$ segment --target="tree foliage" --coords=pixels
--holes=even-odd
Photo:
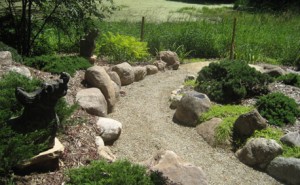
[[[103,19],[107,15],[111,13],[114,7],[112,0],[40,0],[6,0],[0,4],[0,26],[5,29],[0,30],[0,39],[11,46],[15,47],[22,55],[30,55],[33,47],[39,36],[44,30],[47,25],[57,28],[61,32],[68,32],[71,28],[77,30],[84,29],[85,25],[91,17],[95,17],[99,19]]]

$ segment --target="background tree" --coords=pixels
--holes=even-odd
[[[1,28],[0,35],[0,40],[9,45],[16,48],[20,54],[27,56],[31,54],[34,45],[39,36],[44,30],[46,26],[51,26],[62,32],[67,32],[71,29],[77,29],[79,26],[84,27],[86,22],[92,18],[103,19],[105,16],[110,14],[114,8],[113,1],[111,0],[3,0],[5,1],[0,3],[0,24]]]

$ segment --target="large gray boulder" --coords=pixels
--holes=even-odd
[[[133,66],[135,78],[135,81],[139,81],[144,79],[147,74],[147,70],[146,67],[142,66],[135,66],[134,68]]]
[[[20,74],[30,79],[32,79],[32,76],[30,71],[27,67],[21,66],[12,66],[8,68],[8,71],[15,72]]]
[[[167,68],[177,70],[179,66],[180,63],[179,60],[178,56],[176,52],[168,51],[163,51],[159,52],[159,53],[157,57],[158,60],[161,60],[165,62]]]
[[[197,121],[199,117],[203,113],[208,111],[211,106],[211,103],[208,97],[204,94],[194,91],[190,91],[185,94],[181,99],[177,107],[176,111],[174,115],[174,121],[182,124],[188,126],[195,126],[197,125]]]
[[[161,60],[158,60],[154,62],[153,65],[155,65],[158,69],[160,71],[165,71],[165,70],[167,63]]]
[[[211,146],[214,147],[218,146],[224,148],[229,148],[231,144],[230,140],[229,139],[225,141],[217,141],[216,138],[216,128],[221,124],[223,120],[219,118],[211,118],[213,119],[204,122],[198,125],[196,128],[197,133],[201,135],[204,140]]]
[[[267,168],[267,173],[271,176],[275,178],[288,184],[295,185],[299,185],[300,183],[300,159],[296,158],[288,158],[278,157],[273,160],[270,163]]]
[[[263,169],[276,157],[281,154],[282,154],[282,148],[275,140],[262,138],[253,138],[255,139],[250,139],[243,147],[236,152],[236,155],[239,160],[245,164],[254,167],[258,167],[262,169]]]
[[[105,98],[101,91],[97,88],[90,88],[88,89],[84,89],[79,91],[76,96],[76,101],[88,114],[104,117],[108,116],[107,115],[107,103]]]
[[[260,64],[261,68],[262,66],[262,70],[261,72],[269,75],[273,77],[276,77],[287,74],[287,72],[277,65],[267,64]]]
[[[108,118],[99,117],[97,122],[96,125],[97,127],[100,131],[100,135],[104,142],[110,144],[117,140],[119,137],[121,133],[122,129],[122,124],[118,121]]]
[[[158,73],[158,68],[154,65],[148,65],[146,66],[147,74],[148,75],[152,75]]]
[[[89,85],[90,84],[92,87],[96,87],[99,88],[105,97],[107,102],[108,108],[108,113],[111,113],[113,110],[114,106],[116,102],[115,94],[115,90],[112,82],[109,76],[103,67],[98,66],[94,66],[89,68],[88,68],[85,74],[85,79]]]
[[[143,163],[151,170],[161,172],[162,174],[175,184],[188,185],[207,185],[208,183],[205,175],[203,171],[200,167],[194,166],[194,165],[183,161],[183,159],[181,158],[172,151],[161,151],[159,152],[147,161]]]
[[[120,88],[121,86],[121,81],[119,75],[114,71],[109,71],[108,74],[110,76],[111,80],[115,82]]]
[[[12,55],[11,52],[7,51],[0,51],[0,65],[11,65],[13,61],[12,59]]]
[[[280,140],[281,142],[293,147],[300,147],[300,131],[296,131],[298,132],[291,132],[284,135]]]
[[[267,127],[267,122],[259,113],[256,109],[250,112],[239,116],[237,120],[235,121],[234,126],[234,133],[239,136],[245,138],[249,137],[253,134],[255,130],[261,130]]]
[[[124,85],[128,85],[134,82],[134,71],[132,67],[129,63],[125,62],[120,64],[119,64],[112,67],[112,71],[115,71],[119,76],[121,81],[121,85],[124,86]]]

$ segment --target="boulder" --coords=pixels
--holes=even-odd
[[[28,160],[27,160],[21,164],[16,167],[16,172],[22,174],[27,174],[33,172],[46,172],[53,171],[59,169],[59,158],[63,155],[64,151],[64,147],[61,143],[56,137],[55,139],[53,148],[50,149],[46,151],[42,152]]]
[[[267,122],[259,113],[256,109],[250,112],[239,116],[237,120],[235,121],[234,126],[234,134],[235,134],[241,137],[245,138],[249,137],[253,134],[255,130],[261,130],[267,127]]]
[[[12,66],[8,68],[8,71],[15,72],[20,74],[30,79],[32,79],[31,73],[29,69],[27,67],[21,66]]]
[[[284,135],[280,140],[281,142],[286,144],[292,147],[300,147],[300,131],[296,131],[298,132],[291,132],[287,134]]]
[[[181,99],[177,107],[176,111],[174,115],[174,121],[182,124],[188,126],[195,126],[197,125],[197,121],[199,117],[203,113],[208,111],[211,106],[211,103],[208,97],[204,94],[194,91],[190,91],[185,94]]]
[[[128,85],[134,82],[135,74],[134,76],[134,71],[132,67],[129,63],[125,62],[120,64],[119,64],[112,67],[112,71],[115,71],[119,76],[121,81],[121,85],[124,86],[124,85]]]
[[[178,56],[176,52],[168,51],[160,51],[157,58],[163,61],[168,65],[166,66],[171,66],[175,64],[178,60],[179,62],[179,60]]]
[[[263,169],[276,157],[281,154],[282,154],[282,147],[275,140],[262,138],[254,138],[247,141],[247,143],[243,147],[236,152],[236,155],[239,160],[245,164],[254,167],[259,167],[259,168]]]
[[[139,81],[144,79],[147,74],[147,70],[146,67],[139,66],[135,66],[134,68],[133,66],[135,78],[135,81]]]
[[[191,74],[190,74],[186,75],[186,76],[184,80],[185,82],[191,80],[196,80],[196,76]]]
[[[11,65],[13,61],[11,52],[7,51],[0,51],[0,65]]]
[[[167,62],[166,64],[165,62],[161,60],[157,60],[152,64],[155,65],[158,69],[160,71],[165,71],[166,66]]]
[[[105,98],[101,91],[97,88],[90,88],[88,89],[84,89],[79,91],[76,96],[76,101],[88,114],[104,117],[108,116],[107,115],[107,103]]]
[[[174,184],[189,185],[207,185],[208,183],[205,175],[202,169],[201,168],[189,163],[185,162],[177,155],[172,151],[161,151],[157,154],[144,163],[150,170],[154,171],[158,171],[160,172],[166,177]]]
[[[262,73],[268,74],[269,75],[273,77],[277,77],[283,75],[287,74],[285,73],[287,72],[280,67],[276,65],[268,64],[261,64],[260,66],[263,68]]]
[[[158,72],[158,68],[154,65],[147,65],[146,67],[147,71],[147,75],[152,75],[157,73]]]
[[[121,81],[119,75],[114,71],[109,71],[108,74],[110,76],[111,80],[115,82],[120,88],[121,86]]]
[[[197,133],[201,135],[202,137],[209,145],[214,147],[218,145],[221,146],[230,146],[230,141],[225,141],[222,143],[218,143],[215,138],[216,136],[216,134],[215,129],[221,124],[223,120],[219,118],[211,118],[213,119],[204,122],[198,125],[196,128]]]
[[[121,89],[119,85],[117,85],[113,80],[112,82],[114,87],[115,93],[115,97],[117,101],[120,99],[120,91]]]
[[[109,76],[103,67],[98,66],[95,66],[88,68],[85,74],[85,79],[89,85],[90,84],[92,87],[96,87],[100,89],[106,99],[108,107],[108,113],[111,113],[116,102],[115,94],[115,90],[112,82]]]
[[[299,185],[300,183],[300,159],[298,158],[288,158],[278,157],[273,160],[272,160],[267,168],[267,173],[274,178],[284,182],[287,184],[295,185]]]
[[[121,133],[122,128],[122,124],[118,121],[108,118],[99,117],[99,118],[96,124],[97,127],[100,131],[100,135],[105,143],[111,144],[118,139]]]
[[[179,66],[180,66],[180,62],[178,61],[177,61],[171,66],[169,67],[172,67],[173,70],[178,70]]]
[[[88,59],[90,63],[91,64],[95,64],[97,60],[97,56],[96,55],[92,55],[92,56],[88,58]]]

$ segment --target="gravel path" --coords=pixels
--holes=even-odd
[[[168,101],[171,91],[179,87],[183,82],[186,74],[195,73],[207,63],[200,63],[196,64],[190,64],[182,65],[178,71],[168,71],[159,73],[151,76],[147,76],[143,81],[134,83],[121,88],[126,92],[126,96],[121,98],[116,107],[115,112],[108,116],[123,123],[123,130],[120,138],[111,148],[118,158],[126,158],[133,162],[140,162],[146,160],[159,150],[172,150],[185,160],[202,168],[206,174],[210,184],[246,185],[263,184],[280,184],[271,177],[264,173],[254,170],[239,162],[231,152],[220,149],[213,148],[204,141],[201,136],[197,134],[195,128],[183,127],[172,122],[174,111],[170,109]]]

